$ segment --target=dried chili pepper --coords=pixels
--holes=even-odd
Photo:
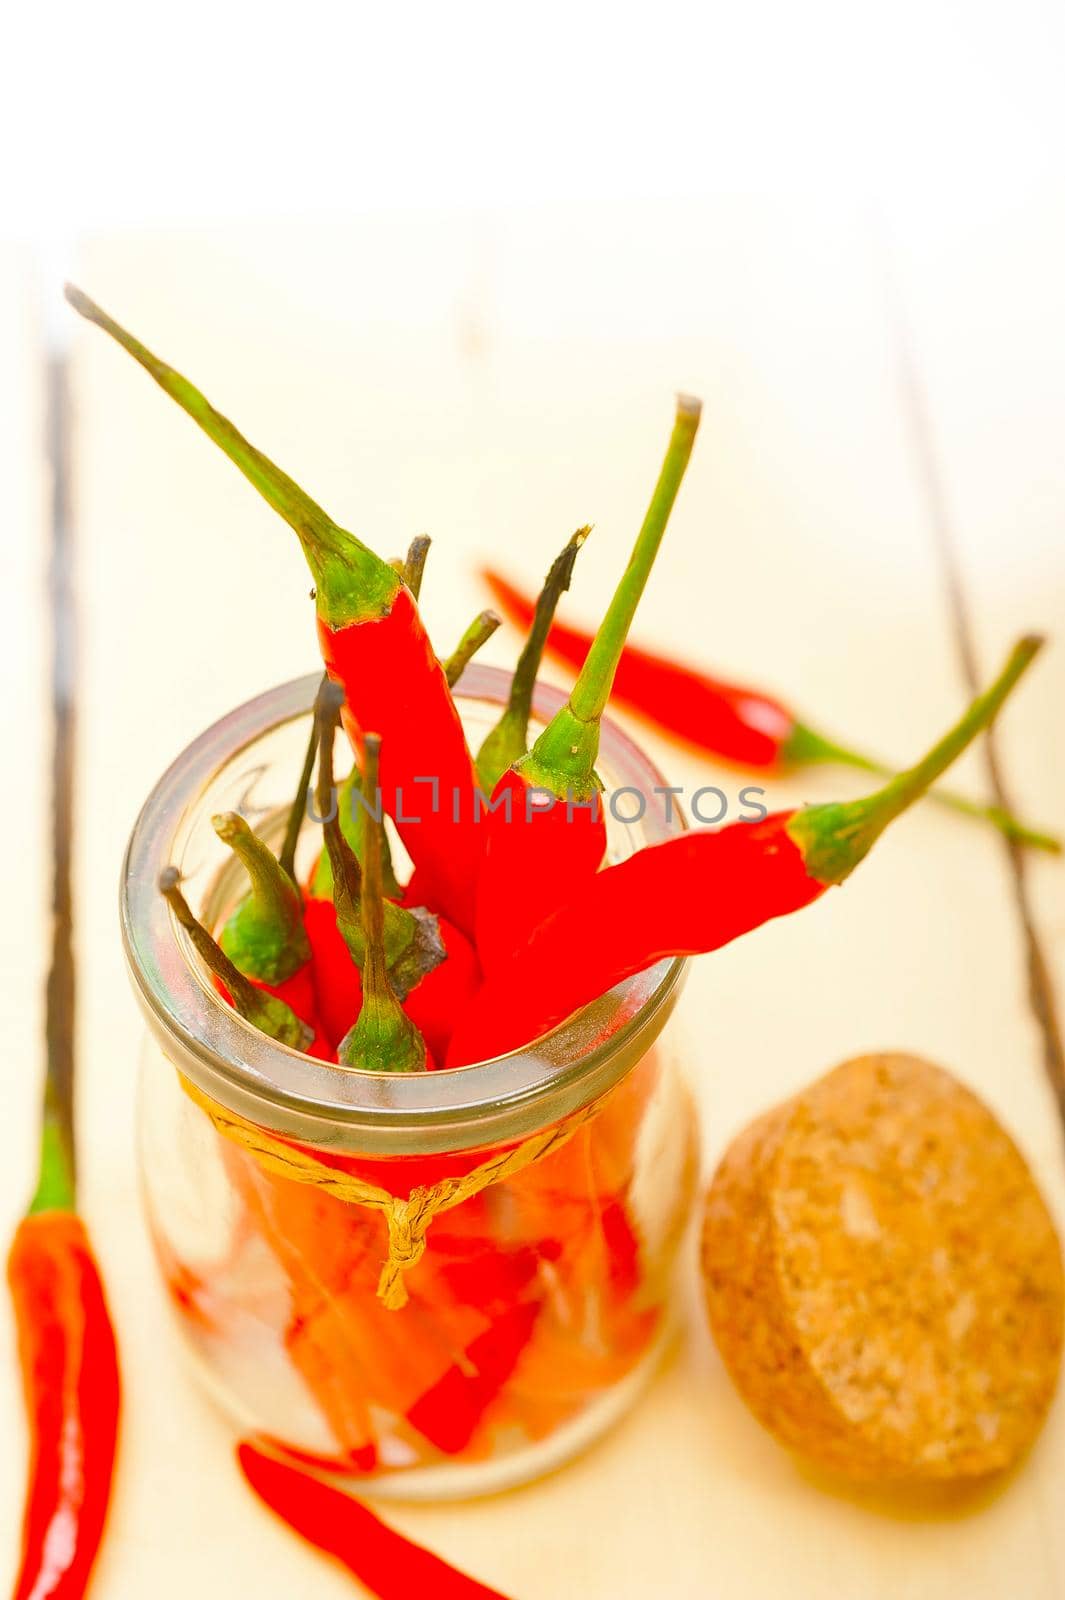
[[[531,751],[501,777],[492,794],[492,808],[483,822],[484,855],[478,887],[476,941],[482,964],[488,975],[507,960],[571,887],[597,869],[606,850],[606,826],[602,811],[600,782],[595,772],[601,722],[622,648],[656,555],[690,456],[700,416],[700,402],[680,396],[673,431],[655,490],[627,566],[568,701],[535,741]]]
[[[317,1478],[262,1452],[249,1442],[242,1442],[237,1451],[239,1465],[249,1485],[277,1515],[309,1542],[337,1559],[380,1600],[506,1600],[499,1592],[479,1583],[388,1527],[361,1503]]]
[[[180,875],[175,867],[167,867],[160,875],[158,887],[202,960],[214,976],[224,997],[243,1018],[266,1035],[292,1048],[310,1053],[320,1053],[312,1026],[297,1016],[287,1003],[266,990],[257,986],[238,969],[192,912],[180,888]]]
[[[425,1040],[401,1004],[390,978],[385,945],[385,924],[381,866],[380,825],[370,814],[367,824],[365,858],[359,900],[362,944],[361,975],[362,1000],[358,1016],[338,1046],[339,1064],[371,1071],[408,1072],[424,1070],[428,1064]],[[364,779],[368,793],[375,796],[378,787],[380,740],[372,733],[364,734]]]
[[[762,690],[726,681],[628,642],[618,664],[612,692],[615,699],[696,750],[747,768],[778,772],[815,763],[837,763],[889,778],[895,769],[825,737],[806,724],[783,702]],[[988,822],[1019,844],[1057,854],[1062,853],[1061,841],[1052,834],[1033,828],[1000,807],[985,805],[937,786],[927,797],[955,811]],[[594,635],[556,619],[546,642],[547,653],[579,670],[588,655]],[[521,627],[528,627],[536,609],[533,600],[494,568],[484,568],[481,575],[504,611]]]
[[[998,678],[920,762],[865,799],[779,812],[757,822],[738,822],[713,831],[697,831],[645,849],[595,875],[536,930],[526,947],[486,983],[454,1034],[446,1064],[457,1067],[526,1045],[617,984],[663,958],[711,951],[776,917],[801,909],[850,875],[891,821],[915,802],[992,719],[1042,643],[1037,637],[1020,640]]]
[[[239,903],[224,926],[218,942],[226,955],[247,978],[287,1004],[297,1017],[317,1031],[316,1000],[312,973],[312,950],[304,924],[302,899],[299,889],[266,844],[237,812],[227,812],[212,818],[212,826],[241,862],[251,883],[250,893]]]
[[[476,759],[479,780],[486,793],[491,794],[504,773],[526,755],[533,694],[548,634],[561,596],[569,587],[577,554],[591,530],[585,526],[576,531],[550,568],[539,596],[529,615],[529,632],[512,676],[507,705],[497,724],[484,739]]]
[[[401,830],[411,858],[432,891],[432,898],[462,930],[472,933],[476,884],[484,842],[473,811],[476,776],[464,732],[441,665],[428,638],[414,598],[399,574],[364,544],[340,526],[213,407],[193,385],[154,355],[80,291],[67,285],[66,298],[78,312],[113,337],[192,418],[296,532],[315,581],[319,642],[328,673],[346,690],[345,722],[357,748],[363,728],[377,732],[384,739],[385,763],[381,777],[385,807]]]

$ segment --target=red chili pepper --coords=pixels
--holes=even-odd
[[[243,1442],[238,1448],[238,1462],[250,1486],[270,1508],[306,1540],[337,1559],[380,1600],[505,1600],[501,1593],[469,1577],[388,1527],[364,1506],[341,1491]]]
[[[362,999],[361,975],[337,926],[336,912],[332,900],[311,898],[306,902],[305,924],[312,949],[317,1012],[324,1032],[335,1047],[348,1030],[361,1009]]]
[[[525,1046],[618,983],[666,957],[710,952],[771,919],[801,909],[849,876],[890,822],[912,804],[992,719],[1042,643],[1037,637],[1022,639],[992,687],[974,701],[956,725],[917,765],[893,778],[883,789],[861,800],[779,812],[757,822],[738,822],[714,831],[694,832],[643,850],[594,876],[536,930],[525,949],[486,983],[455,1032],[446,1064],[453,1068]]]
[[[116,1446],[120,1391],[116,1345],[100,1276],[82,1221],[68,1208],[32,1212],[18,1227],[8,1259],[8,1280],[15,1310],[26,1411],[32,1428],[29,1490],[25,1508],[21,1563],[13,1600],[74,1600],[84,1594],[103,1532],[110,1493]]]
[[[820,735],[777,698],[761,690],[727,681],[629,643],[619,660],[612,691],[613,698],[696,750],[747,768],[774,771],[815,763],[834,762],[889,777],[894,769]],[[1060,855],[1061,839],[1033,828],[999,807],[983,805],[938,787],[928,796],[951,809],[990,823],[1006,836],[1026,846]],[[547,638],[546,652],[580,670],[594,641],[592,634],[556,620]],[[534,601],[496,570],[484,567],[482,577],[505,612],[521,627],[527,627],[534,614]]]
[[[699,402],[681,396],[667,454],[652,499],[625,572],[568,701],[536,740],[530,753],[504,774],[492,794],[493,809],[483,822],[484,856],[478,887],[476,940],[481,963],[488,975],[505,964],[568,891],[598,868],[606,849],[606,831],[595,764],[598,755],[600,724],[623,645],[663,536],[692,449],[700,415]]]
[[[540,1303],[526,1300],[497,1315],[491,1326],[468,1344],[462,1363],[456,1362],[406,1413],[413,1427],[445,1454],[459,1454],[466,1448],[489,1407],[512,1374],[532,1334],[540,1309]]]
[[[180,874],[170,866],[159,877],[159,891],[167,900],[178,922],[185,931],[197,952],[213,975],[224,998],[250,1023],[268,1036],[295,1049],[314,1054],[324,1054],[324,1044],[318,1040],[311,1026],[297,1016],[287,1003],[249,979],[239,970],[193,914],[180,889]]]
[[[26,1412],[30,1430],[30,1465],[24,1515],[21,1559],[13,1600],[77,1600],[84,1594],[103,1533],[114,1468],[120,1400],[117,1350],[101,1279],[83,1222],[77,1215],[73,1118],[72,995],[58,974],[62,963],[73,978],[69,941],[62,953],[56,944],[48,991],[48,1058],[38,1187],[30,1208],[15,1233],[6,1266],[15,1315]],[[62,864],[57,860],[57,929],[65,919],[58,907]]]
[[[115,339],[215,442],[297,534],[315,581],[319,640],[327,671],[346,690],[345,722],[357,748],[364,730],[376,731],[385,741],[386,756],[381,778],[385,808],[396,821],[412,859],[432,887],[433,898],[462,930],[472,933],[476,885],[483,845],[472,806],[477,777],[443,667],[432,649],[413,596],[396,570],[334,521],[285,474],[255,448],[187,380],[157,358],[78,289],[66,287],[67,300],[81,314]]]

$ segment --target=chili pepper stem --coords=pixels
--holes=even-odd
[[[404,581],[416,600],[419,599],[426,560],[431,546],[431,538],[427,535],[418,535],[411,541],[405,559],[401,564],[400,568]]]
[[[477,758],[478,775],[485,791],[490,794],[501,776],[527,753],[528,728],[535,685],[547,639],[561,595],[569,588],[577,555],[591,531],[589,524],[576,531],[551,566],[535,606],[532,623],[512,676],[507,705],[497,724],[484,739]]]
[[[67,284],[64,296],[77,313],[103,330],[127,351],[232,461],[271,506],[289,523],[299,539],[316,584],[319,614],[331,626],[340,627],[388,610],[402,582],[391,568],[357,538],[338,526],[295,482],[249,442],[226,417],[217,411],[194,385],[162,361],[77,287]]]
[[[194,915],[180,888],[180,875],[175,867],[167,867],[160,875],[158,888],[205,965],[225,987],[239,1015],[270,1037],[297,1050],[304,1050],[312,1041],[312,1030],[298,1018],[284,1002],[256,987],[235,965]]]
[[[63,1108],[56,1104],[49,1085],[46,1090],[37,1185],[28,1211],[29,1215],[55,1210],[74,1212],[76,1206],[76,1163],[71,1131]]]
[[[403,1010],[389,977],[384,938],[384,903],[381,858],[381,819],[368,807],[365,828],[365,856],[360,907],[366,955],[362,967],[362,1005],[357,1019],[340,1044],[337,1057],[341,1064],[373,1071],[410,1072],[426,1069],[426,1049],[421,1034]],[[364,790],[371,798],[378,794],[380,741],[375,734],[364,735]]]
[[[983,694],[977,697],[950,731],[914,766],[894,776],[889,783],[872,795],[854,802],[812,806],[798,812],[788,825],[788,832],[801,848],[807,872],[822,883],[840,883],[854,870],[887,826],[921,796],[972,740],[993,721],[1001,706],[1042,645],[1042,638],[1031,634],[1018,641],[997,679]]]
[[[246,975],[273,983],[286,980],[312,957],[302,918],[302,902],[298,888],[266,844],[237,812],[227,812],[211,818],[217,836],[235,853],[250,880],[251,892],[238,906],[222,931],[221,946]]]
[[[936,786],[928,791],[927,798],[950,810],[990,823],[1006,837],[1023,846],[1058,855],[1062,853],[1062,841],[1052,834],[1029,826],[1002,808],[972,800],[951,790]],[[846,765],[858,770],[889,778],[897,771],[890,765],[828,739],[802,723],[796,723],[782,753],[787,764],[810,764],[820,762]]]
[[[494,610],[486,609],[477,616],[463,634],[455,650],[443,663],[445,675],[449,687],[453,688],[473,657],[501,625],[502,619]]]
[[[358,906],[362,882],[361,864],[340,828],[334,777],[334,747],[336,730],[344,697],[339,687],[325,677],[319,690],[315,707],[315,726],[319,752],[316,804],[322,822],[327,854],[332,870],[332,890],[338,923],[344,935],[359,922]]]
[[[283,870],[290,878],[295,879],[295,857],[299,839],[307,808],[307,801],[313,774],[318,745],[317,729],[312,720],[312,727],[305,753],[304,762],[295,796],[287,819],[285,835],[278,859]]]
[[[659,548],[692,451],[701,413],[701,401],[682,395],[678,397],[673,431],[659,477],[626,569],[593,642],[567,702],[536,741],[523,770],[534,784],[540,773],[572,778],[576,788],[587,787],[598,755],[600,719],[608,701],[626,638]]]

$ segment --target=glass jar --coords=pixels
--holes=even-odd
[[[621,1416],[650,1374],[670,1328],[673,1267],[690,1207],[697,1166],[694,1115],[663,1031],[678,995],[684,962],[666,960],[614,990],[526,1050],[455,1070],[393,1076],[345,1069],[292,1051],[254,1030],[223,1003],[155,886],[164,865],[178,866],[193,910],[216,928],[243,888],[209,820],[219,810],[239,809],[266,838],[279,839],[305,746],[317,680],[311,676],[263,694],[212,726],[179,757],[151,794],[133,830],[123,874],[123,937],[133,984],[148,1021],[139,1100],[139,1144],[147,1216],[161,1272],[197,1370],[241,1428],[358,1481],[358,1491],[426,1498],[495,1491],[552,1469]],[[604,725],[599,771],[616,801],[607,811],[609,854],[615,860],[678,829],[656,769],[615,726]],[[480,741],[507,696],[507,674],[475,665],[463,677],[458,701],[473,742]],[[541,686],[535,714],[550,717],[563,696]],[[320,831],[305,827],[299,873],[309,867]]]

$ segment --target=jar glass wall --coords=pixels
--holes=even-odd
[[[182,754],[149,798],[131,838],[123,882],[123,931],[131,975],[149,1024],[140,1087],[140,1154],[148,1219],[163,1278],[200,1374],[242,1427],[357,1479],[360,1491],[432,1496],[493,1491],[554,1467],[620,1416],[647,1376],[668,1332],[673,1270],[696,1175],[695,1123],[665,1026],[677,998],[683,963],[663,962],[613,991],[530,1048],[458,1070],[402,1075],[356,1072],[300,1055],[259,1034],[223,1004],[154,886],[164,865],[178,866],[193,909],[215,927],[241,889],[209,821],[218,810],[239,809],[268,837],[279,831],[306,743],[315,678],[274,689],[216,724]],[[609,791],[634,790],[644,809],[639,822],[620,823],[607,808],[610,856],[618,858],[677,829],[659,774],[617,728],[605,727],[599,768]],[[460,684],[460,706],[474,742],[491,723],[506,692],[507,675],[475,666]],[[541,688],[536,713],[549,716],[562,697]],[[309,866],[318,829],[306,828],[301,866]],[[631,792],[616,807],[628,817],[640,808]]]

